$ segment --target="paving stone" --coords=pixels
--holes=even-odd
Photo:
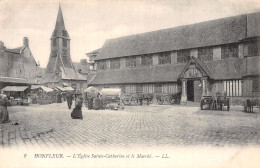
[[[81,146],[86,146],[91,148],[100,147],[106,148],[110,146],[115,147],[122,147],[138,145],[148,146],[148,147],[169,145],[176,146],[208,145],[221,147],[225,146],[260,145],[260,132],[259,113],[255,113],[251,114],[233,110],[229,111],[215,111],[205,110],[201,111],[196,107],[188,107],[164,105],[162,106],[157,105],[141,106],[126,106],[124,110],[112,111],[114,110],[88,110],[83,107],[83,120],[71,120],[70,115],[72,110],[68,110],[65,103],[61,104],[54,104],[41,106],[41,105],[26,106],[19,107],[19,112],[16,111],[17,107],[9,107],[10,120],[20,123],[14,127],[13,123],[0,124],[0,137],[1,147],[8,147],[13,148],[25,145],[27,147],[51,147],[49,148],[74,146],[80,149]]]

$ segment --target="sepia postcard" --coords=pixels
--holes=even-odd
[[[255,168],[260,167],[259,157],[260,151],[260,2],[256,0],[145,0],[24,0],[0,0],[0,167],[6,168],[107,167],[147,167],[188,168],[193,167],[220,168]]]

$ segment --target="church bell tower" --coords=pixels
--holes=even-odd
[[[62,13],[61,7],[59,4],[59,9],[56,22],[55,28],[53,32],[50,41],[51,39],[51,51],[48,64],[46,70],[47,73],[57,73],[61,71],[60,68],[60,67],[65,68],[70,68],[74,69],[73,66],[70,53],[70,38],[68,33],[65,27],[64,21]]]

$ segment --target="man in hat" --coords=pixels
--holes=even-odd
[[[70,93],[68,93],[66,97],[69,110],[70,109],[71,109],[73,99],[73,95]]]

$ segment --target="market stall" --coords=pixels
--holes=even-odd
[[[94,98],[96,98],[98,94],[99,90],[96,88],[92,86],[88,87],[88,88],[84,90],[84,103],[87,108],[88,106],[88,109],[92,109],[93,108],[93,104]]]
[[[12,106],[13,105],[27,105],[29,104],[28,101],[29,87],[30,86],[7,86],[0,90],[10,98]]]
[[[44,104],[48,104],[52,103],[53,89],[43,86],[37,85],[32,85],[31,88],[31,96],[30,96],[32,100],[32,103],[37,104],[35,103]]]

